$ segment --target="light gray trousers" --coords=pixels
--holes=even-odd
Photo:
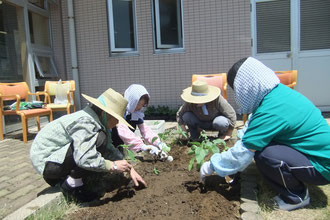
[[[207,130],[214,130],[219,132],[219,136],[224,135],[227,131],[229,127],[230,123],[229,124],[229,119],[223,116],[218,116],[211,121],[202,121],[192,112],[185,112],[182,117],[185,125],[187,125],[189,129],[191,137],[190,138],[194,140],[194,139],[198,139],[200,135],[200,129]]]

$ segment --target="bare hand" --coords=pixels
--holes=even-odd
[[[146,187],[147,185],[145,181],[143,179],[134,169],[135,168],[131,168],[130,173],[132,179],[135,185],[135,186],[139,186],[139,182],[141,183]]]
[[[113,171],[116,170],[119,172],[127,172],[131,170],[132,169],[132,165],[130,164],[125,160],[116,160],[118,161],[113,161],[112,168]],[[114,163],[116,164],[117,168],[118,169],[114,169]]]

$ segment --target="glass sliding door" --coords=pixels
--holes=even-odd
[[[23,81],[23,73],[22,68],[23,56],[25,56],[25,38],[24,25],[22,13],[22,9],[8,4],[3,1],[0,5],[0,82],[8,82]]]

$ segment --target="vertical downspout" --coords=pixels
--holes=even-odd
[[[70,49],[71,55],[71,63],[73,80],[74,80],[76,85],[75,96],[75,103],[78,110],[82,109],[81,108],[80,97],[79,77],[78,69],[77,56],[76,40],[75,27],[74,17],[73,4],[73,0],[67,0],[68,12],[69,32]]]

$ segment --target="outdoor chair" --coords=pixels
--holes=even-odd
[[[53,112],[58,111],[66,111],[67,115],[71,113],[71,106],[74,113],[76,109],[74,101],[75,83],[74,79],[69,81],[46,81],[45,84],[45,103],[47,103],[47,107],[51,108]]]
[[[192,82],[193,82],[197,80],[203,80],[207,82],[208,84],[219,88],[221,91],[222,96],[226,99],[227,99],[227,78],[226,73],[220,73],[216,74],[193,74],[192,77]]]
[[[291,70],[287,71],[275,71],[275,72],[277,76],[280,80],[281,83],[293,89],[294,89],[297,83],[297,70]]]
[[[17,115],[21,117],[22,126],[23,132],[23,139],[24,143],[27,143],[28,123],[28,119],[36,117],[37,123],[38,131],[40,131],[40,116],[49,116],[49,121],[53,121],[52,114],[52,109],[43,107],[39,108],[34,108],[22,110],[21,111],[20,107],[23,102],[27,102],[29,97],[35,95],[38,102],[40,99],[40,92],[35,93],[31,93],[28,86],[26,82],[19,82],[17,83],[0,83],[0,140],[4,140],[3,116],[13,115]],[[9,106],[5,106],[5,103],[13,102],[16,101],[16,109],[9,108]]]
[[[281,83],[291,88],[293,90],[297,83],[297,70],[289,70],[287,71],[275,71],[276,76],[279,78]],[[243,114],[243,121],[244,125],[247,119],[247,115],[245,114]]]

